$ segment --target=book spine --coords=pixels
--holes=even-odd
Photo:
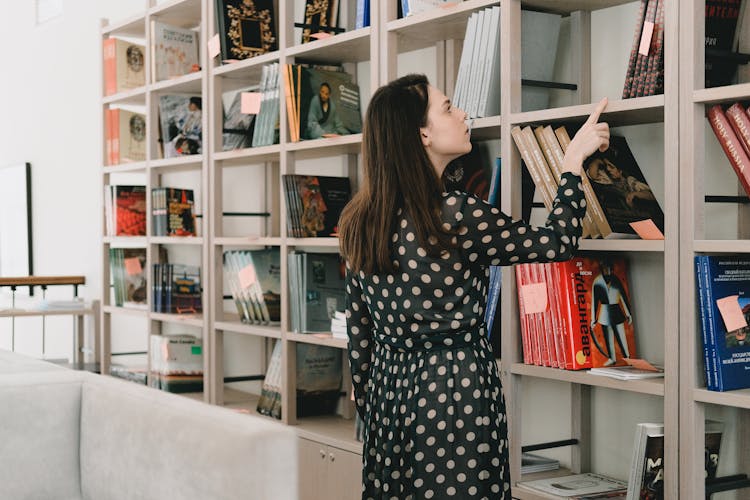
[[[528,365],[533,364],[532,350],[530,345],[529,328],[524,302],[521,293],[521,287],[523,284],[523,275],[522,268],[527,264],[521,264],[514,266],[516,277],[516,286],[518,293],[519,321],[520,325],[522,346],[523,362]]]
[[[105,96],[114,95],[117,91],[116,58],[116,39],[112,38],[108,38],[103,41],[103,58],[104,80],[104,90]]]
[[[712,355],[708,335],[709,328],[707,310],[711,305],[707,303],[706,296],[706,288],[704,284],[705,277],[703,271],[703,259],[706,257],[701,255],[695,257],[696,271],[696,286],[698,293],[698,302],[700,311],[703,347],[705,373],[707,386],[708,390],[716,390],[714,374],[711,369],[711,359]]]
[[[705,284],[706,310],[709,329],[708,331],[709,351],[714,384],[713,390],[718,391],[724,391],[723,379],[717,351],[717,339],[716,324],[712,285],[710,259],[707,255],[702,257],[703,275]]]
[[[633,81],[630,87],[629,98],[637,97],[638,93],[637,93],[639,85],[641,85],[647,68],[648,57],[638,52],[636,60],[636,65],[634,73]],[[653,23],[656,7],[657,0],[649,0],[643,22],[643,28],[645,28],[647,22]],[[643,37],[643,29],[641,34]]]
[[[725,111],[725,115],[730,125],[737,136],[745,152],[750,159],[750,118],[741,103],[737,102],[731,106]]]
[[[122,111],[120,108],[110,109],[111,129],[112,133],[111,146],[111,150],[112,160],[111,165],[118,165],[121,163],[120,158],[120,148],[121,142],[120,138],[121,130],[120,123]]]
[[[643,22],[645,11],[646,0],[641,0],[634,34],[632,47],[625,79],[622,96],[623,99],[628,98],[633,79],[638,52],[640,37],[641,37]]]
[[[745,192],[750,196],[750,159],[744,150],[739,139],[734,133],[722,109],[721,105],[715,105],[708,110],[707,115],[711,126],[731,164]]]

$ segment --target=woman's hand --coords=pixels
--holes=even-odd
[[[570,172],[580,176],[584,160],[598,150],[602,152],[608,150],[610,134],[608,123],[598,123],[600,115],[606,107],[608,103],[606,96],[600,102],[581,128],[578,131],[573,138],[566,151],[563,161],[563,172]]]

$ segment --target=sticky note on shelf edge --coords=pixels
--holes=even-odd
[[[655,224],[652,219],[641,220],[643,221],[630,222],[629,224],[635,231],[641,239],[648,240],[664,240],[664,235]]]
[[[325,32],[318,32],[316,33],[310,34],[310,38],[318,39],[322,39],[331,37],[334,36],[329,33]]]
[[[251,114],[256,115],[260,112],[261,100],[262,94],[258,92],[241,92],[241,113],[246,114]]]
[[[520,286],[521,297],[522,297],[523,302],[525,314],[531,314],[543,312],[547,309],[548,298],[547,297],[547,286],[545,282],[540,283],[526,284]]]
[[[647,361],[643,359],[637,358],[624,358],[625,362],[630,366],[632,366],[635,368],[647,371],[660,372],[663,370],[657,368]]]
[[[747,326],[747,323],[738,301],[739,295],[732,295],[716,300],[716,303],[728,333]]]

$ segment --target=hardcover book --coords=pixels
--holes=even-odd
[[[169,158],[202,153],[202,100],[200,95],[161,95],[159,99],[159,113],[163,151],[164,158]]]
[[[351,197],[351,186],[348,177],[284,175],[284,181],[287,194],[287,201],[289,212],[292,217],[290,231],[294,237],[329,237],[338,235],[338,221],[343,208],[349,201]]]
[[[705,0],[705,47],[707,51],[705,61],[705,88],[728,85],[732,83],[737,69],[737,62],[727,58],[718,58],[712,55],[710,50],[729,52],[734,49],[735,33],[743,0]]]
[[[638,238],[637,234],[629,223],[651,219],[661,232],[664,233],[664,214],[628,145],[625,138],[611,135],[609,148],[603,153],[597,151],[584,162],[584,169],[610,228],[610,232],[602,231],[603,238]]]
[[[152,20],[152,78],[157,82],[182,76],[200,70],[200,62],[198,52],[198,31],[183,28]]]
[[[219,35],[221,48],[221,57],[223,61],[234,60],[241,60],[271,52],[277,49],[276,24],[273,0],[216,0],[216,9],[217,31]]]
[[[119,108],[106,109],[107,141],[107,147],[109,154],[109,164],[114,165],[126,163],[145,161],[146,153],[146,120],[143,114]]]
[[[104,92],[106,96],[141,87],[145,85],[145,71],[144,67],[145,61],[145,46],[115,38],[107,38],[103,43]]]
[[[736,122],[736,118],[730,122],[729,118],[737,111],[733,106],[729,108],[733,111],[728,110],[728,115],[724,113],[722,106],[718,104],[708,109],[707,115],[710,125],[739,180],[746,193],[750,196],[750,159],[743,146],[743,135],[737,136],[731,123],[738,127],[742,125]]]

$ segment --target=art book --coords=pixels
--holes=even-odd
[[[216,0],[216,8],[217,32],[219,36],[221,49],[221,57],[223,61],[241,60],[260,55],[277,50],[276,23],[273,0]]]
[[[144,86],[145,82],[145,46],[116,38],[108,38],[103,41],[104,92],[106,96]]]
[[[750,325],[750,257],[743,255],[699,255],[695,257],[701,327],[704,349],[704,357],[708,390],[725,391],[750,387]]]
[[[114,165],[125,163],[145,161],[146,157],[146,118],[143,114],[119,108],[112,108],[105,111],[106,131],[106,145],[109,165]]]
[[[343,262],[338,254],[318,253],[303,253],[301,274],[302,284],[300,289],[301,307],[301,329],[303,333],[329,332],[331,321],[337,310],[342,310],[345,306],[345,283],[344,279],[345,273]]]
[[[305,5],[302,35],[301,42],[306,43],[315,40],[314,35],[321,33],[331,35],[335,34],[338,16],[338,4],[339,0],[306,0]]]
[[[182,76],[200,70],[200,62],[198,52],[198,31],[183,28],[152,20],[152,60],[152,78],[157,82]]]
[[[610,228],[600,228],[603,238],[638,238],[637,234],[629,223],[651,219],[661,232],[664,233],[664,215],[652,190],[644,176],[624,137],[611,136],[609,148],[603,153],[597,151],[584,162],[584,169]]]
[[[329,237],[338,235],[338,221],[344,207],[349,201],[351,197],[351,187],[349,178],[345,177],[290,175],[283,175],[290,218],[288,222],[290,233],[295,237]]]
[[[160,131],[164,158],[169,158],[202,153],[202,100],[200,95],[161,95],[159,101]]]

